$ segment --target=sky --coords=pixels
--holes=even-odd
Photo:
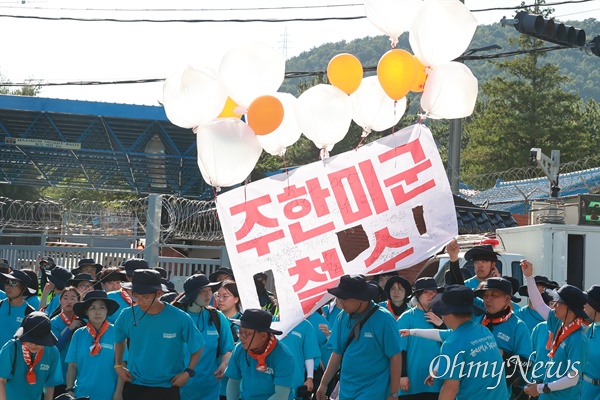
[[[2,42],[0,53],[0,82],[20,83],[30,78],[51,83],[81,81],[108,81],[165,78],[186,65],[218,69],[223,54],[248,42],[261,42],[283,52],[289,58],[326,43],[384,34],[368,18],[340,21],[237,22],[124,22],[45,20],[34,18],[12,18],[8,16],[70,17],[88,19],[212,20],[347,17],[365,16],[363,1],[347,2],[340,0],[221,0],[217,1],[201,0],[136,0],[103,1],[93,0],[0,0],[0,35]],[[158,105],[162,98],[162,82],[142,84],[44,87],[39,95],[45,97],[133,104]],[[515,15],[514,10],[492,11],[474,11],[487,8],[518,6],[522,1],[510,0],[465,0],[465,4],[473,13],[479,24],[490,24]],[[554,6],[556,20],[582,20],[588,18],[600,19],[600,0]]]

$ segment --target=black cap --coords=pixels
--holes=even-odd
[[[46,273],[49,281],[53,283],[59,289],[63,289],[66,287],[67,283],[73,276],[71,272],[65,268],[61,266],[56,266],[52,269],[47,271]]]
[[[119,303],[112,299],[108,298],[106,292],[99,290],[94,290],[85,294],[83,301],[78,302],[73,305],[73,310],[77,316],[83,318],[87,318],[86,313],[89,308],[94,301],[98,300],[102,300],[106,304],[108,316],[113,315],[120,307]]]
[[[90,258],[84,258],[86,259],[81,259],[78,263],[78,268],[73,269],[73,274],[78,274],[80,270],[83,266],[87,266],[90,265],[95,267],[96,271],[96,273],[99,273],[103,268],[104,267],[100,264],[96,263],[94,259]]]
[[[422,291],[429,290],[434,290],[439,293],[443,292],[444,288],[442,287],[438,287],[436,282],[434,278],[430,277],[423,277],[416,280],[414,284],[413,295],[418,296]]]
[[[16,331],[15,338],[21,341],[21,343],[28,342],[44,346],[52,346],[57,343],[57,339],[51,330],[51,325],[50,320],[46,314],[42,312],[37,311],[31,313],[24,318],[19,329]]]
[[[481,288],[474,291],[475,296],[479,297],[483,297],[483,294],[488,290],[498,290],[504,293],[509,296],[512,296],[512,286],[509,280],[499,277],[487,278],[484,284]]]
[[[371,300],[371,293],[369,292],[367,283],[364,275],[343,275],[340,279],[339,285],[335,288],[327,289],[329,293],[341,299],[356,299],[364,301],[368,301]]]
[[[142,269],[134,271],[131,282],[124,282],[120,284],[124,289],[129,289],[138,294],[147,294],[156,292],[160,290],[164,292],[168,290],[161,282],[161,277],[159,272],[152,269]]]
[[[557,289],[559,286],[551,282],[547,277],[539,275],[536,275],[534,278],[535,283],[549,289]],[[528,296],[528,292],[527,285],[523,285],[519,287],[518,292],[521,296]]]
[[[239,320],[232,320],[233,323],[241,327],[254,330],[260,332],[265,332],[272,333],[276,335],[281,335],[283,332],[270,328],[273,316],[268,312],[262,309],[246,309]]]
[[[74,286],[76,287],[79,283],[84,282],[91,282],[92,284],[96,282],[90,274],[84,273],[83,273],[75,275],[73,278],[69,279],[66,283],[66,286]]]
[[[142,259],[129,259],[125,261],[120,265],[125,269],[127,275],[133,275],[134,271],[142,269],[149,269],[149,266],[146,260]]]
[[[566,284],[559,288],[561,289],[549,291],[549,293],[553,298],[554,301],[564,304],[578,317],[588,319],[589,317],[584,310],[584,306],[587,302],[587,294],[580,289],[572,285]]]
[[[600,285],[593,285],[591,288],[586,291],[588,304],[597,312],[600,312]]]
[[[401,276],[396,275],[389,278],[386,283],[384,287],[384,291],[388,299],[392,299],[391,298],[390,292],[393,285],[397,282],[405,291],[405,297],[403,301],[408,302],[410,297],[412,294],[412,287],[409,281]]]
[[[220,286],[222,282],[212,282],[203,274],[196,274],[188,277],[184,283],[183,288],[185,294],[178,301],[183,304],[187,304],[193,302],[196,298],[198,294],[203,288],[207,287],[211,287],[213,294]]]
[[[496,261],[497,259],[498,253],[496,253],[491,245],[480,245],[472,248],[467,251],[464,256],[464,259],[468,261],[473,260],[489,260]]]
[[[451,285],[446,287],[443,293],[438,293],[429,304],[434,313],[441,316],[456,313],[465,313],[469,312],[478,315],[482,315],[485,311],[481,308],[474,305],[474,293],[470,288],[462,285]]]
[[[35,294],[37,290],[32,289],[31,286],[31,280],[30,276],[26,273],[22,271],[18,270],[13,270],[9,273],[2,273],[3,276],[8,279],[12,279],[20,281],[26,288],[29,293],[31,294]]]
[[[209,277],[210,281],[215,282],[217,282],[217,277],[221,274],[225,274],[232,279],[234,279],[234,275],[232,269],[227,267],[219,267],[216,271],[210,274]]]

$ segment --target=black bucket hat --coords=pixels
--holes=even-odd
[[[339,285],[335,288],[327,289],[329,293],[343,300],[350,299],[357,299],[363,301],[371,301],[371,295],[364,275],[357,274],[359,275],[343,275],[340,279]]]
[[[548,293],[552,296],[554,301],[565,305],[578,317],[588,319],[589,317],[584,310],[584,306],[587,302],[587,294],[580,289],[572,285],[566,284],[559,288],[561,289],[548,291]]]
[[[370,297],[373,302],[378,303],[385,301],[388,299],[387,295],[383,288],[375,281],[371,280],[372,281],[367,281],[368,289],[370,292]]]
[[[219,267],[216,271],[210,274],[209,277],[210,281],[215,282],[217,282],[217,277],[221,274],[225,274],[232,279],[234,279],[234,275],[232,269],[227,267]]]
[[[265,332],[272,333],[276,335],[280,335],[283,333],[281,331],[275,330],[270,327],[272,320],[273,316],[268,312],[262,309],[246,309],[239,320],[234,319],[232,322],[237,325],[243,328],[250,329],[260,332]]]
[[[203,274],[195,274],[185,280],[183,287],[184,291],[184,295],[178,301],[183,304],[187,304],[193,302],[196,298],[198,294],[202,289],[206,287],[210,287],[213,292],[217,291],[221,284],[221,282],[212,282]]]
[[[165,269],[161,267],[155,267],[151,269],[153,269],[159,272],[161,276],[161,278],[169,280],[169,272]]]
[[[52,269],[47,271],[46,273],[49,281],[53,283],[59,289],[63,289],[66,287],[67,283],[73,276],[71,272],[65,268],[61,266],[56,266]]]
[[[585,292],[587,296],[587,302],[595,311],[600,313],[600,285],[594,285],[591,287]]]
[[[124,261],[120,266],[124,268],[127,275],[132,276],[136,270],[147,269],[149,269],[149,265],[147,261],[143,259],[129,259]]]
[[[38,264],[40,264],[44,262],[48,264],[51,268],[55,266],[56,266],[55,262],[53,258],[48,256],[46,256],[41,258]]]
[[[44,346],[52,346],[56,344],[58,340],[51,330],[51,322],[47,315],[43,312],[35,311],[26,316],[23,320],[14,337],[22,342],[28,342]]]
[[[91,282],[92,284],[96,283],[96,282],[90,274],[83,273],[75,275],[73,278],[69,279],[66,283],[66,286],[74,286],[76,287],[79,283],[84,282]]]
[[[453,313],[473,313],[476,315],[482,315],[485,311],[481,308],[474,305],[474,293],[470,288],[462,285],[451,285],[446,287],[443,293],[438,293],[429,304],[434,313],[441,316]]]
[[[9,263],[10,262],[6,259],[0,258],[0,272],[3,273],[9,273],[11,270]]]
[[[416,280],[414,284],[413,292],[413,296],[416,297],[420,295],[420,293],[426,290],[434,290],[440,293],[444,291],[444,287],[438,287],[438,286],[434,278],[430,277],[423,277]]]
[[[484,294],[487,290],[498,290],[510,296],[511,296],[511,300],[515,301],[515,300],[519,301],[521,300],[513,296],[512,291],[512,285],[510,281],[504,278],[498,277],[487,278],[484,284],[481,288],[474,291],[474,296],[482,298]]]
[[[387,297],[387,299],[391,299],[390,293],[392,286],[396,283],[400,284],[405,290],[405,295],[404,302],[408,302],[410,297],[412,294],[412,287],[409,281],[403,277],[399,276],[391,276],[387,281],[384,287],[384,291]]]
[[[76,315],[82,318],[87,318],[86,313],[89,308],[94,301],[98,300],[102,300],[106,304],[107,310],[107,316],[113,315],[119,308],[119,303],[112,299],[108,298],[106,292],[99,290],[94,290],[85,294],[83,300],[78,302],[73,305],[73,310]]]
[[[117,281],[118,282],[122,282],[127,281],[127,275],[124,271],[120,270],[106,269],[101,272],[101,279],[100,279],[102,283],[113,282]]]
[[[73,268],[73,273],[77,275],[82,267],[90,265],[95,267],[96,271],[96,273],[99,273],[103,268],[104,267],[100,264],[96,263],[94,259],[90,258],[84,258],[86,259],[81,259],[78,263],[78,267],[74,269]]]
[[[537,275],[533,277],[536,284],[536,285],[540,285],[543,286],[548,289],[557,289],[558,287],[559,286],[554,285],[547,277],[539,275]],[[528,297],[528,292],[527,285],[523,285],[519,287],[518,291],[519,295]]]
[[[36,295],[39,289],[39,281],[38,276],[36,272],[30,269],[25,269],[27,270],[20,270],[24,273],[27,274],[30,278],[30,284],[27,286],[32,290],[33,290],[31,293]]]
[[[171,281],[163,278],[161,276],[161,283],[166,287],[168,292],[176,292],[175,284]]]
[[[140,269],[134,271],[131,282],[122,282],[121,285],[123,288],[131,290],[135,293],[143,295],[159,291],[167,292],[168,290],[161,282],[161,277],[158,271],[151,269]]]
[[[22,271],[18,270],[13,270],[9,273],[4,273],[0,274],[2,275],[7,279],[12,279],[20,281],[26,288],[29,293],[32,294],[36,294],[34,293],[38,292],[30,287],[31,283],[31,279],[29,275],[26,273]]]
[[[165,303],[169,303],[170,304],[175,300],[178,295],[178,293],[174,291],[173,292],[169,292],[162,295],[159,300]]]
[[[480,245],[472,248],[467,251],[464,256],[464,259],[468,261],[473,260],[486,260],[497,261],[498,253],[496,253],[491,245]]]

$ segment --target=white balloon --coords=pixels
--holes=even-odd
[[[392,48],[396,47],[400,35],[409,29],[422,0],[365,0],[364,4],[366,15],[370,22],[390,38]]]
[[[331,85],[325,84],[320,84],[310,88],[301,94],[298,99],[295,106],[296,117],[300,128],[306,137],[313,141],[317,147],[326,151],[330,151],[336,143],[342,140],[347,133],[352,119],[352,107],[350,97],[340,89]]]
[[[258,96],[277,92],[285,77],[285,59],[283,54],[262,43],[251,43],[229,51],[222,58],[219,72],[230,96],[237,104],[247,109],[253,100]]]
[[[261,155],[262,149],[254,132],[246,123],[236,118],[220,118],[198,128],[197,135],[198,164],[203,178],[207,183],[218,188],[231,186],[244,181],[252,171]]]
[[[469,45],[477,27],[477,20],[460,0],[424,0],[416,16],[409,31],[409,42],[414,54],[425,67],[434,67],[439,64],[452,61],[463,54]]]
[[[286,148],[294,144],[299,139],[301,132],[297,122],[294,107],[297,100],[294,96],[288,93],[278,93],[273,94],[282,103],[284,110],[284,114],[283,119],[279,127],[271,133],[264,135],[256,135],[263,149],[271,155],[276,155],[283,156]]]
[[[196,68],[188,67],[166,79],[163,85],[163,105],[168,119],[174,124],[183,128],[192,128],[210,121],[219,115],[227,98],[227,92],[216,71],[209,68]]]
[[[478,91],[478,81],[467,66],[461,63],[455,62],[449,62],[444,64],[440,64],[429,73],[421,99],[421,107],[426,112],[428,117],[434,119],[449,119],[462,118],[471,115],[474,109]]]
[[[353,120],[367,133],[374,131],[382,131],[392,127],[400,120],[405,111],[407,102],[406,96],[396,102],[387,95],[381,86],[377,76],[363,77],[359,88],[349,96],[352,102],[353,116]]]

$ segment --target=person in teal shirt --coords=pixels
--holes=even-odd
[[[436,380],[433,385],[426,385],[425,380],[429,374],[429,366],[431,362],[440,352],[440,343],[415,336],[404,336],[400,338],[403,365],[398,396],[405,400],[418,400],[437,399],[441,388],[441,380]],[[434,278],[425,277],[416,280],[413,295],[416,302],[416,306],[404,312],[397,322],[398,329],[437,329],[445,326],[440,318],[431,311],[429,304],[436,294],[442,292],[443,288],[438,287]]]
[[[328,384],[340,368],[339,400],[351,400],[393,399],[398,396],[401,367],[401,352],[400,339],[395,318],[387,310],[382,308],[371,300],[371,293],[368,289],[368,285],[363,275],[343,275],[337,288],[327,289],[330,294],[334,295],[344,311],[338,317],[331,331],[330,340],[333,352],[316,394],[318,400],[325,400]],[[351,331],[353,337],[348,341]]]
[[[30,269],[21,269],[21,271],[27,274],[30,278],[30,283],[28,286],[30,290],[24,297],[25,301],[35,310],[38,311],[40,307],[40,300],[38,296],[39,286],[39,279],[37,274],[34,270]]]
[[[587,292],[587,303],[585,307],[586,314],[591,317],[591,323],[586,329],[586,336],[588,340],[589,346],[588,364],[584,370],[583,377],[581,399],[600,400],[600,331],[597,330],[600,328],[600,285],[593,285]]]
[[[528,299],[528,304],[515,310],[515,315],[525,323],[531,333],[536,325],[545,321],[534,308],[531,302]],[[558,287],[554,286],[548,279],[547,277],[538,275],[534,277],[537,289],[542,295],[543,300],[547,305],[550,300],[550,296],[546,293],[546,289],[557,289]],[[527,286],[525,285],[519,287],[518,292],[521,296],[529,297]]]
[[[442,294],[437,294],[429,304],[434,313],[442,316],[445,325],[453,331],[445,340],[442,345],[440,355],[430,363],[431,376],[428,380],[440,378],[443,382],[440,392],[440,398],[455,398],[459,400],[472,399],[479,397],[487,399],[508,400],[510,395],[505,383],[504,363],[496,342],[489,329],[473,321],[471,317],[473,313],[481,315],[484,311],[473,304],[474,295],[471,289],[462,285],[449,285]]]
[[[333,326],[337,317],[342,310],[341,306],[338,303],[335,298],[332,301],[322,307],[323,315],[328,322],[330,326]]]
[[[487,279],[482,288],[475,291],[474,295],[484,300],[485,314],[481,324],[490,330],[505,361],[507,384],[512,385],[517,379],[521,379],[521,368],[518,363],[528,364],[532,354],[532,348],[530,338],[530,333],[524,322],[514,316],[511,305],[512,289],[511,283],[504,278],[495,277]],[[514,389],[520,392],[519,388]]]
[[[40,310],[45,312],[50,318],[56,310],[60,308],[60,295],[67,285],[67,281],[71,279],[73,276],[71,272],[65,268],[60,266],[56,266],[45,272],[48,281],[43,289],[40,305]],[[49,296],[51,296],[51,301],[47,304],[46,302]]]
[[[494,252],[491,245],[482,245],[480,246],[475,246],[467,251],[464,256],[465,260],[470,261],[472,260],[474,265],[475,276],[467,280],[463,283],[468,287],[474,290],[483,282],[490,277],[499,277],[500,275],[496,267],[498,253]]]
[[[298,390],[301,386],[305,386],[308,393],[312,393],[314,389],[314,381],[313,383],[315,365],[320,363],[321,354],[314,329],[310,322],[303,320],[298,324],[280,340],[290,350],[294,364],[294,374],[292,380],[292,390],[290,394],[290,400],[297,398],[301,399],[302,394],[298,394]]]
[[[200,358],[205,343],[203,337],[188,314],[171,305],[159,300],[166,289],[161,283],[160,272],[150,269],[140,269],[133,273],[132,282],[122,284],[122,286],[133,291],[137,304],[122,311],[115,324],[115,371],[125,383],[122,400],[180,400],[180,387],[185,385],[189,379],[195,375],[195,368]],[[129,339],[129,351],[127,366],[123,365],[123,356]],[[185,357],[185,346],[191,355],[187,367],[184,361]]]
[[[4,345],[0,352],[0,398],[24,400],[40,400],[43,395],[44,400],[54,400],[54,387],[63,383],[62,370],[58,349],[54,346],[58,339],[51,332],[50,320],[43,312],[31,312],[23,321],[14,338]],[[33,369],[30,371],[29,365],[33,365]]]
[[[87,293],[83,300],[74,305],[74,311],[77,316],[88,320],[87,325],[76,330],[72,337],[65,360],[68,365],[66,380],[66,392],[81,397],[88,396],[90,400],[113,400],[113,396],[119,396],[123,389],[123,382],[118,380],[118,376],[114,368],[114,337],[115,333],[114,326],[107,321],[107,316],[115,313],[119,307],[116,302],[108,298],[104,291],[95,290]]]
[[[234,323],[240,326],[239,336],[240,340],[234,350],[225,373],[229,379],[227,389],[227,400],[287,400],[290,396],[292,381],[294,374],[294,366],[290,350],[275,337],[283,332],[271,329],[272,315],[263,309],[246,309],[239,320],[234,320]]]
[[[24,296],[34,292],[29,288],[30,278],[27,274],[19,270],[13,270],[10,274],[1,273],[5,280],[5,287],[7,298],[0,300],[0,346],[2,346],[10,340],[21,325],[24,317],[35,310],[25,301]]]
[[[211,400],[219,398],[220,386],[220,379],[222,379],[234,347],[233,337],[228,319],[219,311],[209,306],[214,293],[220,286],[222,282],[212,282],[203,274],[194,274],[184,282],[184,292],[178,296],[172,304],[184,310],[188,314],[203,337],[205,344],[201,357],[196,367],[197,372],[193,378],[192,376],[181,389],[181,400]],[[189,358],[190,354],[186,347],[186,362]],[[218,318],[218,327],[213,318]]]
[[[572,285],[564,285],[556,292],[552,292],[554,303],[553,309],[549,308],[543,301],[532,275],[533,267],[529,261],[523,260],[521,265],[527,284],[531,302],[538,313],[547,321],[549,334],[553,335],[549,339],[550,344],[549,359],[546,370],[542,375],[543,383],[529,383],[523,391],[530,396],[540,396],[540,400],[571,399],[580,398],[582,383],[582,373],[586,368],[589,350],[589,345],[584,330],[584,322],[588,317],[584,310],[587,298],[584,292]],[[534,371],[533,377],[537,382],[538,378]]]

